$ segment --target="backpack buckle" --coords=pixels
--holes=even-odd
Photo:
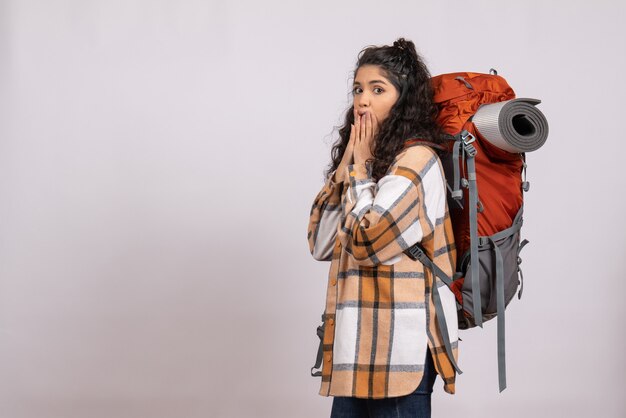
[[[464,148],[470,158],[475,156],[477,152],[476,148],[472,145],[471,144],[476,140],[475,136],[466,130],[462,130],[458,135],[460,141],[464,144]]]
[[[415,244],[406,250],[408,255],[414,260],[420,260],[421,262],[422,257],[425,255],[423,251],[418,245],[419,244]]]
[[[460,134],[460,138],[466,146],[470,144],[475,141],[475,137],[470,133],[466,130],[463,130]]]
[[[477,154],[477,152],[476,148],[472,145],[470,144],[466,144],[465,147],[466,153],[467,151],[468,156],[473,157]]]

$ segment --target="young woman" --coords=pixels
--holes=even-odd
[[[392,46],[368,47],[360,52],[354,74],[353,105],[347,112],[339,139],[332,149],[332,161],[326,173],[326,183],[314,200],[310,214],[308,240],[312,256],[318,260],[331,261],[324,318],[323,353],[321,395],[334,396],[331,417],[429,417],[432,388],[437,375],[442,378],[445,392],[454,394],[457,356],[457,325],[455,301],[452,292],[424,266],[403,252],[414,244],[419,242],[428,256],[449,276],[457,259],[446,199],[446,188],[441,163],[433,148],[440,142],[429,72],[411,41],[400,38]],[[437,288],[444,314],[438,317],[433,298],[433,285]],[[448,339],[447,345],[440,324],[441,316],[445,317]],[[427,147],[423,141],[434,143]]]

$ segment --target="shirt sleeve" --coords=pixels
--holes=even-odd
[[[341,215],[341,199],[343,188],[343,183],[334,181],[335,176],[335,172],[333,172],[315,198],[311,208],[308,229],[308,241],[311,254],[316,260],[323,261],[330,261],[337,236],[337,232]]]
[[[434,153],[414,150],[410,152],[404,151],[398,155],[385,176],[375,183],[365,164],[352,164],[347,169],[348,189],[342,205],[342,223],[338,236],[342,246],[359,265],[372,266],[380,264],[392,264],[399,260],[405,250],[433,232],[435,220],[429,219],[424,200],[424,189],[423,178],[434,167],[438,167]],[[444,186],[440,183],[442,178],[429,175],[434,194]]]

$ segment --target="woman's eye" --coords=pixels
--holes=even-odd
[[[353,94],[358,94],[360,91],[360,87],[355,87],[353,90]]]
[[[373,90],[378,94],[380,94],[385,91],[381,88],[377,87]]]

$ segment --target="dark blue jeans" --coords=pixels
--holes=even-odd
[[[352,397],[334,397],[331,412],[331,418],[431,418],[431,396],[435,379],[437,375],[429,349],[427,349],[423,378],[416,390],[411,394],[399,397],[380,399],[360,399]]]

